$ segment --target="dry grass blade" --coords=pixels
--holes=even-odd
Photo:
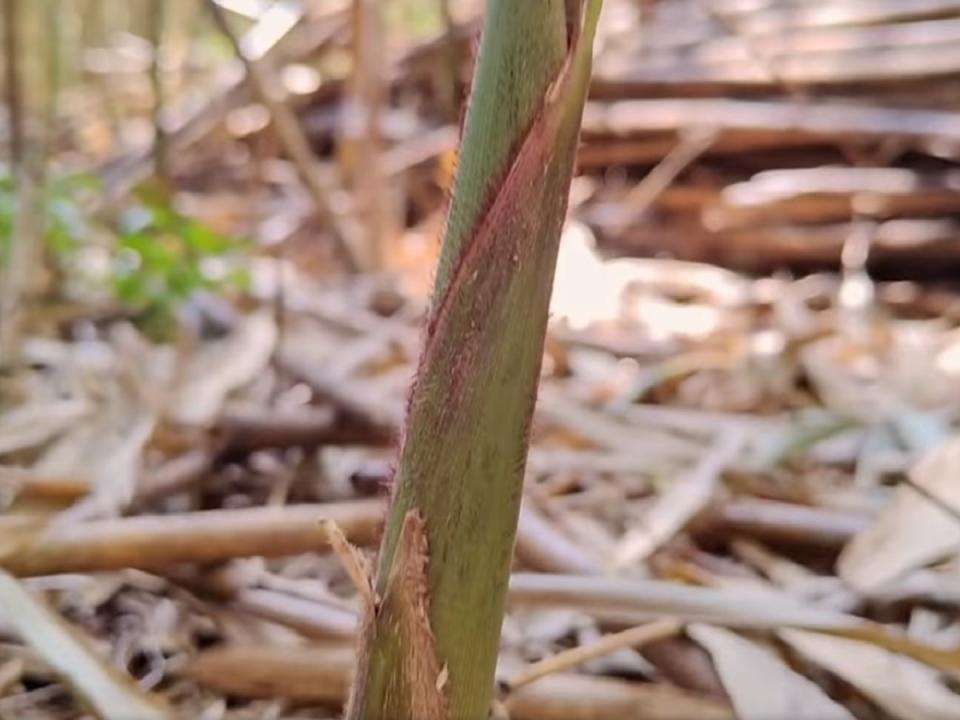
[[[912,659],[894,653],[866,642],[796,630],[784,630],[777,634],[786,642],[807,659],[839,676],[869,697],[887,712],[902,720],[957,720],[960,716],[960,696],[949,689],[937,671]]]
[[[87,646],[77,632],[73,630],[51,610],[26,590],[16,579],[0,571],[0,605],[25,641],[38,651],[43,657],[104,720],[171,720],[174,714],[158,700],[139,689],[131,679],[108,665]]]
[[[508,679],[507,685],[513,692],[543,677],[568,670],[588,660],[608,654],[623,648],[633,648],[677,634],[681,628],[681,624],[672,619],[664,619],[605,636],[591,645],[584,645],[560,652],[528,666]]]
[[[868,525],[870,518],[863,513],[753,498],[744,498],[721,503],[709,509],[698,523],[698,530],[707,534],[714,533],[727,536],[747,536],[767,542],[806,546],[831,550],[837,549]]]
[[[0,465],[0,502],[17,501],[49,503],[60,506],[68,504],[86,495],[90,489],[89,481],[83,477],[73,476],[47,475],[17,467]]]
[[[787,664],[772,652],[730,631],[706,625],[695,625],[688,628],[688,634],[710,653],[725,688],[731,699],[739,720],[769,720],[773,718],[804,720],[853,720],[853,714],[827,696],[819,686],[790,668]]]
[[[369,560],[354,546],[350,544],[343,532],[334,520],[327,519],[322,523],[329,543],[358,594],[370,609],[375,606],[375,595],[371,586],[372,570]]]
[[[649,508],[642,519],[640,526],[630,530],[624,538],[614,560],[614,568],[623,568],[646,558],[681,529],[706,506],[713,496],[718,477],[725,467],[734,460],[742,445],[744,436],[739,430],[730,430],[720,435],[713,446],[685,476],[676,480]]]

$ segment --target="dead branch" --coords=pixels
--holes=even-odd
[[[223,9],[214,0],[208,0],[207,5],[219,29],[229,40],[237,56],[243,63],[249,80],[258,98],[267,108],[278,136],[284,146],[309,192],[320,215],[327,221],[331,235],[348,270],[355,271],[363,266],[354,243],[354,231],[329,199],[336,186],[322,178],[317,169],[313,153],[296,116],[282,98],[277,97],[275,90],[277,84],[270,79],[260,60],[253,57],[248,53],[231,27]]]

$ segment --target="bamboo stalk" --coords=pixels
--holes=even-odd
[[[346,716],[349,720],[483,718],[489,710],[507,584],[517,526],[528,433],[540,370],[549,298],[589,75],[592,40],[601,3],[558,0],[530,3],[493,0],[488,9],[465,128],[456,181],[417,380],[412,391],[391,506],[373,587],[379,604],[368,608],[356,678]]]
[[[18,24],[19,20],[19,0],[4,0],[3,11],[5,87],[10,138],[9,143],[11,164],[16,167],[23,159],[23,124],[19,60],[20,48]]]
[[[348,112],[341,140],[349,155],[348,170],[358,205],[358,213],[363,217],[365,240],[365,268],[371,271],[381,271],[388,267],[390,229],[387,189],[384,179],[382,156],[383,144],[379,118],[385,99],[385,83],[383,63],[385,39],[382,4],[380,0],[353,0],[353,50],[354,62],[351,93],[345,104]]]
[[[165,0],[151,0],[151,13],[148,25],[152,50],[150,78],[153,95],[153,124],[154,130],[153,151],[155,171],[158,177],[164,180],[168,179],[168,142],[164,115],[165,100],[163,66],[162,65],[165,23],[166,17],[165,8],[166,4]]]

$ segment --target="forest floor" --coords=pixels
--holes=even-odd
[[[960,264],[957,75],[960,7],[950,1],[850,3],[845,14],[828,13],[831,3],[734,2],[714,11],[710,0],[607,1],[569,216],[561,247],[502,641],[495,715],[520,720],[777,718],[960,719],[960,483]],[[468,16],[437,37],[392,47],[382,60],[380,132],[354,128],[344,107],[366,86],[337,74],[349,45],[349,12],[338,10],[299,17],[256,60],[258,71],[288,87],[283,105],[264,109],[236,63],[169,108],[165,189],[177,211],[147,239],[164,247],[168,235],[193,238],[186,254],[153,259],[156,276],[119,289],[144,302],[152,282],[175,288],[178,263],[233,236],[250,236],[241,284],[202,286],[174,311],[176,329],[149,324],[126,303],[36,298],[22,308],[14,355],[0,379],[0,718],[195,718],[223,720],[337,717],[349,684],[359,602],[322,523],[332,519],[364,553],[376,550],[454,164],[457,110],[478,25]],[[142,198],[156,156],[145,146],[94,163],[103,198]],[[276,113],[289,112],[318,162],[303,169]],[[73,141],[88,159],[102,118],[79,113]],[[246,46],[277,28],[262,17],[249,23]],[[128,232],[126,250],[146,263],[151,244]]]

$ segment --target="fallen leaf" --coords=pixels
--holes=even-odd
[[[88,403],[78,400],[60,400],[56,401],[28,403],[5,412],[0,417],[0,455],[31,448],[44,444],[83,418],[90,409]]]
[[[157,418],[137,397],[118,391],[90,421],[77,425],[54,443],[33,467],[32,471],[42,476],[83,478],[88,482],[91,494],[66,511],[64,517],[76,519],[115,514],[129,504],[133,497],[140,474],[143,451],[154,430]]]
[[[274,350],[278,335],[276,324],[268,313],[260,312],[245,318],[231,335],[223,339],[205,343],[186,363],[181,381],[169,410],[171,417],[180,422],[191,424],[208,424],[215,419],[229,393],[252,381],[264,369]]]
[[[846,545],[838,561],[838,575],[858,590],[865,591],[877,588],[908,573],[957,552],[960,547],[960,521],[946,510],[908,485],[900,485],[891,503],[863,530]],[[960,437],[956,437],[932,449],[908,473],[913,483],[945,503],[960,510]]]
[[[934,669],[917,661],[866,642],[797,630],[782,630],[778,634],[785,642],[811,662],[830,671],[855,687],[890,714],[903,720],[958,720],[960,716],[960,697],[946,686],[942,675]]]
[[[703,510],[713,497],[718,479],[723,470],[734,461],[743,444],[743,433],[737,428],[721,433],[713,445],[688,472],[673,482],[648,508],[637,526],[630,529],[620,543],[613,560],[613,569],[618,570],[646,559],[665,542],[674,536],[696,515]]]
[[[729,630],[698,623],[687,628],[688,635],[709,652],[722,682],[733,704],[739,720],[854,720],[852,714],[830,698],[818,685],[792,669],[771,651]]]

